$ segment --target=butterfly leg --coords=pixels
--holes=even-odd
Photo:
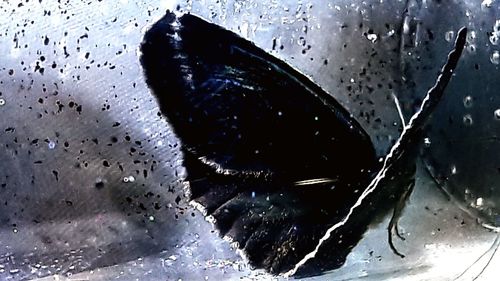
[[[415,180],[416,179],[412,178],[405,189],[402,195],[401,195],[394,208],[393,214],[390,221],[387,229],[388,231],[388,242],[391,249],[394,253],[402,258],[406,257],[402,254],[395,248],[392,237],[393,231],[400,239],[405,240],[405,239],[400,232],[398,228],[398,222],[405,204],[405,203],[412,192],[415,184]]]

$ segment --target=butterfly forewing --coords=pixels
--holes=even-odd
[[[357,177],[361,170],[372,167],[375,156],[369,137],[355,120],[336,101],[308,79],[287,65],[233,33],[191,15],[184,15],[178,19],[172,14],[167,14],[146,33],[141,58],[149,85],[160,102],[161,110],[168,118],[184,146],[195,155],[223,168],[243,172],[266,172],[285,176],[291,180],[304,180],[321,177]]]

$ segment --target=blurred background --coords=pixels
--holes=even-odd
[[[398,96],[407,120],[419,105],[428,88],[432,86],[460,27],[469,27],[466,49],[443,101],[434,115],[423,146],[415,190],[407,203],[400,225],[406,240],[396,240],[396,247],[407,256],[403,260],[391,252],[386,241],[387,219],[373,224],[343,267],[308,280],[453,280],[470,267],[460,280],[494,280],[499,273],[500,256],[490,249],[497,235],[483,226],[495,227],[499,224],[500,184],[500,71],[500,5],[498,1],[448,0],[366,1],[320,0],[314,1],[240,0],[74,1],[20,0],[0,2],[0,280],[267,280],[280,279],[251,269],[244,262],[187,201],[182,189],[183,169],[179,143],[157,106],[144,81],[138,51],[145,30],[163,15],[167,9],[194,13],[235,32],[288,63],[315,81],[348,109],[370,135],[379,155],[384,156],[401,131],[401,124],[392,95]]]

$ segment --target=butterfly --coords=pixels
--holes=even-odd
[[[214,224],[219,233],[234,243],[252,267],[263,269],[271,273],[299,276],[313,275],[340,267],[353,247],[359,242],[371,221],[378,213],[395,208],[389,231],[390,239],[401,204],[411,191],[414,183],[415,162],[425,123],[442,96],[456,66],[465,44],[466,28],[458,32],[456,44],[434,86],[428,93],[420,109],[403,129],[402,135],[382,162],[378,159],[369,136],[355,119],[330,95],[309,79],[287,64],[230,31],[190,14],[178,15],[168,12],[147,30],[140,48],[140,59],[147,84],[157,100],[162,114],[166,116],[175,133],[181,141],[187,175],[185,179],[189,197]]]

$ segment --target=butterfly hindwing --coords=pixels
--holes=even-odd
[[[372,168],[377,166],[373,146],[368,136],[361,127],[338,102],[298,71],[233,33],[189,14],[178,17],[172,13],[168,13],[146,32],[141,49],[141,60],[148,85],[158,100],[162,113],[166,116],[183,146],[191,199],[202,205],[207,215],[212,217],[219,232],[237,242],[253,266],[277,273],[289,270],[299,260],[313,249],[328,227],[342,218],[359,195],[359,188],[366,185]],[[336,259],[343,261],[351,245],[340,244]],[[300,185],[296,182],[325,178],[327,183]],[[357,241],[367,225],[363,223],[362,228],[353,239]]]
[[[197,195],[192,194],[192,198],[205,207],[206,215],[214,217],[214,223],[220,234],[231,238],[245,254],[251,265],[257,268],[264,268],[271,272],[276,273],[288,271],[302,258],[313,249],[328,227],[341,218],[349,207],[357,197],[353,195],[341,194],[320,186],[306,187],[300,187],[294,186],[290,183],[273,180],[269,181],[242,177],[238,175],[222,175],[206,166],[190,153],[186,153],[184,163],[188,171],[188,179],[191,192],[198,191]],[[329,261],[324,263],[324,267],[330,269],[341,265],[352,247],[356,244],[367,227],[367,223],[361,223],[351,230],[355,233],[348,238],[343,238],[344,243],[340,244],[334,243],[330,247]],[[335,233],[334,237],[342,237],[342,233]],[[205,194],[199,190],[206,190]]]

